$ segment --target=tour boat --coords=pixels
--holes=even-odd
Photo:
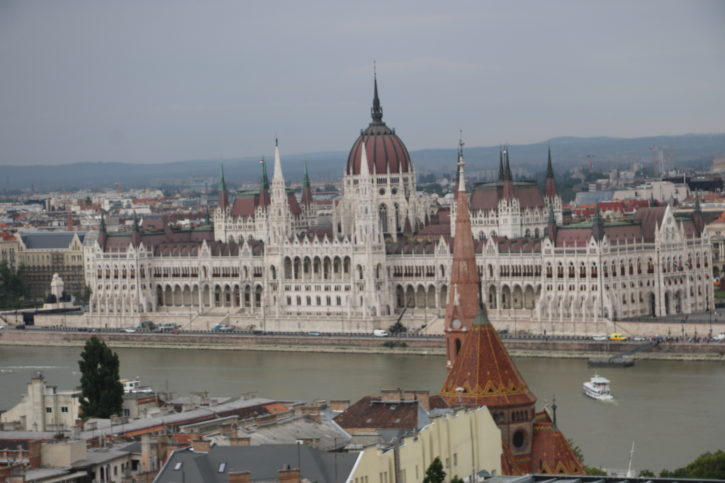
[[[610,400],[614,398],[610,391],[609,380],[601,376],[595,375],[588,381],[583,383],[583,391],[586,396],[599,400]]]
[[[121,379],[120,381],[123,385],[124,393],[128,394],[139,393],[152,393],[153,389],[148,386],[142,386],[139,379]]]

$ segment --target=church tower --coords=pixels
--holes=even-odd
[[[554,210],[555,219],[558,224],[563,224],[563,219],[562,202],[560,197],[557,193],[552,163],[551,147],[549,146],[548,150],[547,163],[544,198],[545,208]]]
[[[475,258],[474,242],[470,222],[468,194],[465,187],[463,145],[462,140],[459,144],[456,201],[456,216],[453,246],[453,258],[451,268],[451,279],[444,322],[444,328],[446,336],[446,350],[447,360],[446,365],[448,369],[452,368],[461,349],[465,333],[470,329],[478,311],[479,292],[478,273]]]

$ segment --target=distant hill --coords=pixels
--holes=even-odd
[[[652,147],[663,149],[666,165],[708,167],[714,157],[725,156],[725,134],[689,135],[645,137],[628,139],[600,137],[584,138],[562,137],[539,143],[509,146],[512,167],[515,171],[533,173],[543,171],[546,165],[547,146],[551,146],[555,170],[559,172],[591,161],[595,167],[606,168],[625,165],[636,161],[647,163],[652,159]],[[41,191],[107,187],[117,183],[124,187],[136,187],[174,185],[180,180],[197,179],[199,183],[214,183],[218,177],[220,160],[190,160],[155,164],[108,163],[79,163],[56,166],[39,165],[31,166],[0,166],[0,189],[26,189],[32,186]],[[283,157],[285,178],[289,181],[298,181],[303,177],[304,161],[308,162],[310,175],[313,181],[338,180],[343,176],[348,151],[289,155]],[[453,173],[456,161],[456,146],[449,149],[427,149],[410,152],[418,173]],[[246,157],[224,160],[226,179],[233,184],[255,183],[261,175],[258,158]],[[465,148],[467,168],[472,172],[498,169],[498,146]],[[270,177],[272,167],[268,161]]]

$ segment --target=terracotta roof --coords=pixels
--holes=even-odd
[[[497,209],[499,200],[504,199],[504,182],[480,184],[474,186],[470,199],[470,211],[488,211]],[[513,182],[513,198],[518,199],[522,209],[531,208],[542,208],[545,206],[543,198],[536,184],[532,182]]]
[[[396,401],[385,401],[378,397],[366,396],[347,408],[343,413],[335,417],[335,422],[347,431],[369,429],[415,429],[419,427],[419,412],[420,406],[418,400]]]
[[[583,464],[579,461],[564,435],[554,426],[546,411],[539,411],[534,422],[534,431],[532,445],[533,452],[532,461],[533,468],[526,469],[522,468],[523,473],[536,473],[581,475],[586,474]]]
[[[464,338],[462,346],[447,376],[440,393],[445,398],[449,405],[484,406],[491,408],[516,406],[536,403],[536,399],[524,380],[503,344],[498,334],[486,316],[485,309],[481,308],[475,320]],[[463,387],[463,391],[456,390]]]
[[[263,206],[268,206],[271,202],[267,190],[262,190],[258,193],[247,193],[241,194],[235,198],[231,211],[231,216],[235,218],[242,217],[246,218],[253,217],[257,208]],[[290,212],[295,216],[300,215],[302,211],[296,197],[293,193],[287,193]]]
[[[634,217],[635,220],[640,222],[642,233],[646,242],[654,242],[656,226],[661,226],[664,215],[666,211],[667,206],[660,207],[642,208],[637,211]]]

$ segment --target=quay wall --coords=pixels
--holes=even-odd
[[[444,341],[442,337],[412,337],[396,338],[325,336],[293,336],[192,333],[166,334],[146,333],[54,331],[48,330],[28,329],[24,330],[5,330],[0,333],[0,345],[12,345],[37,347],[48,346],[62,346],[81,347],[92,334],[99,337],[115,348],[167,348],[185,350],[258,350],[312,352],[372,353],[393,353],[417,355],[445,355]],[[582,340],[504,339],[505,344],[512,355],[526,357],[571,358],[597,357],[625,352],[637,346],[637,342],[602,342]],[[725,362],[725,343],[662,343],[636,353],[632,356],[639,359],[704,360]],[[385,342],[399,342],[399,347],[385,347]]]
[[[705,322],[690,322],[666,321],[649,319],[640,321],[575,321],[569,320],[552,322],[500,317],[493,314],[489,317],[497,330],[507,330],[510,334],[521,333],[555,336],[559,335],[582,336],[589,336],[597,334],[607,335],[614,332],[619,332],[631,337],[635,336],[652,337],[679,337],[683,338],[704,337],[710,334],[715,335],[725,332],[725,321],[715,320],[711,323]],[[156,314],[148,319],[156,323],[171,322],[176,323],[184,330],[208,331],[219,323],[226,323],[242,330],[254,328],[268,331],[295,332],[317,331],[322,332],[347,332],[372,333],[373,328],[387,328],[391,323],[382,324],[382,321],[368,322],[346,320],[332,324],[328,321],[313,320],[302,317],[294,320],[266,318],[261,322],[250,319],[245,321],[216,314],[204,314],[195,316],[190,320],[189,316],[166,314]],[[84,314],[51,314],[35,316],[35,326],[47,327],[104,328],[110,329],[135,328],[139,322],[139,317],[120,319],[102,319]],[[427,319],[427,327],[424,332],[429,335],[443,334],[443,320],[435,316]],[[414,330],[416,321],[403,319],[403,324]],[[12,325],[12,318],[6,318],[6,323]]]

